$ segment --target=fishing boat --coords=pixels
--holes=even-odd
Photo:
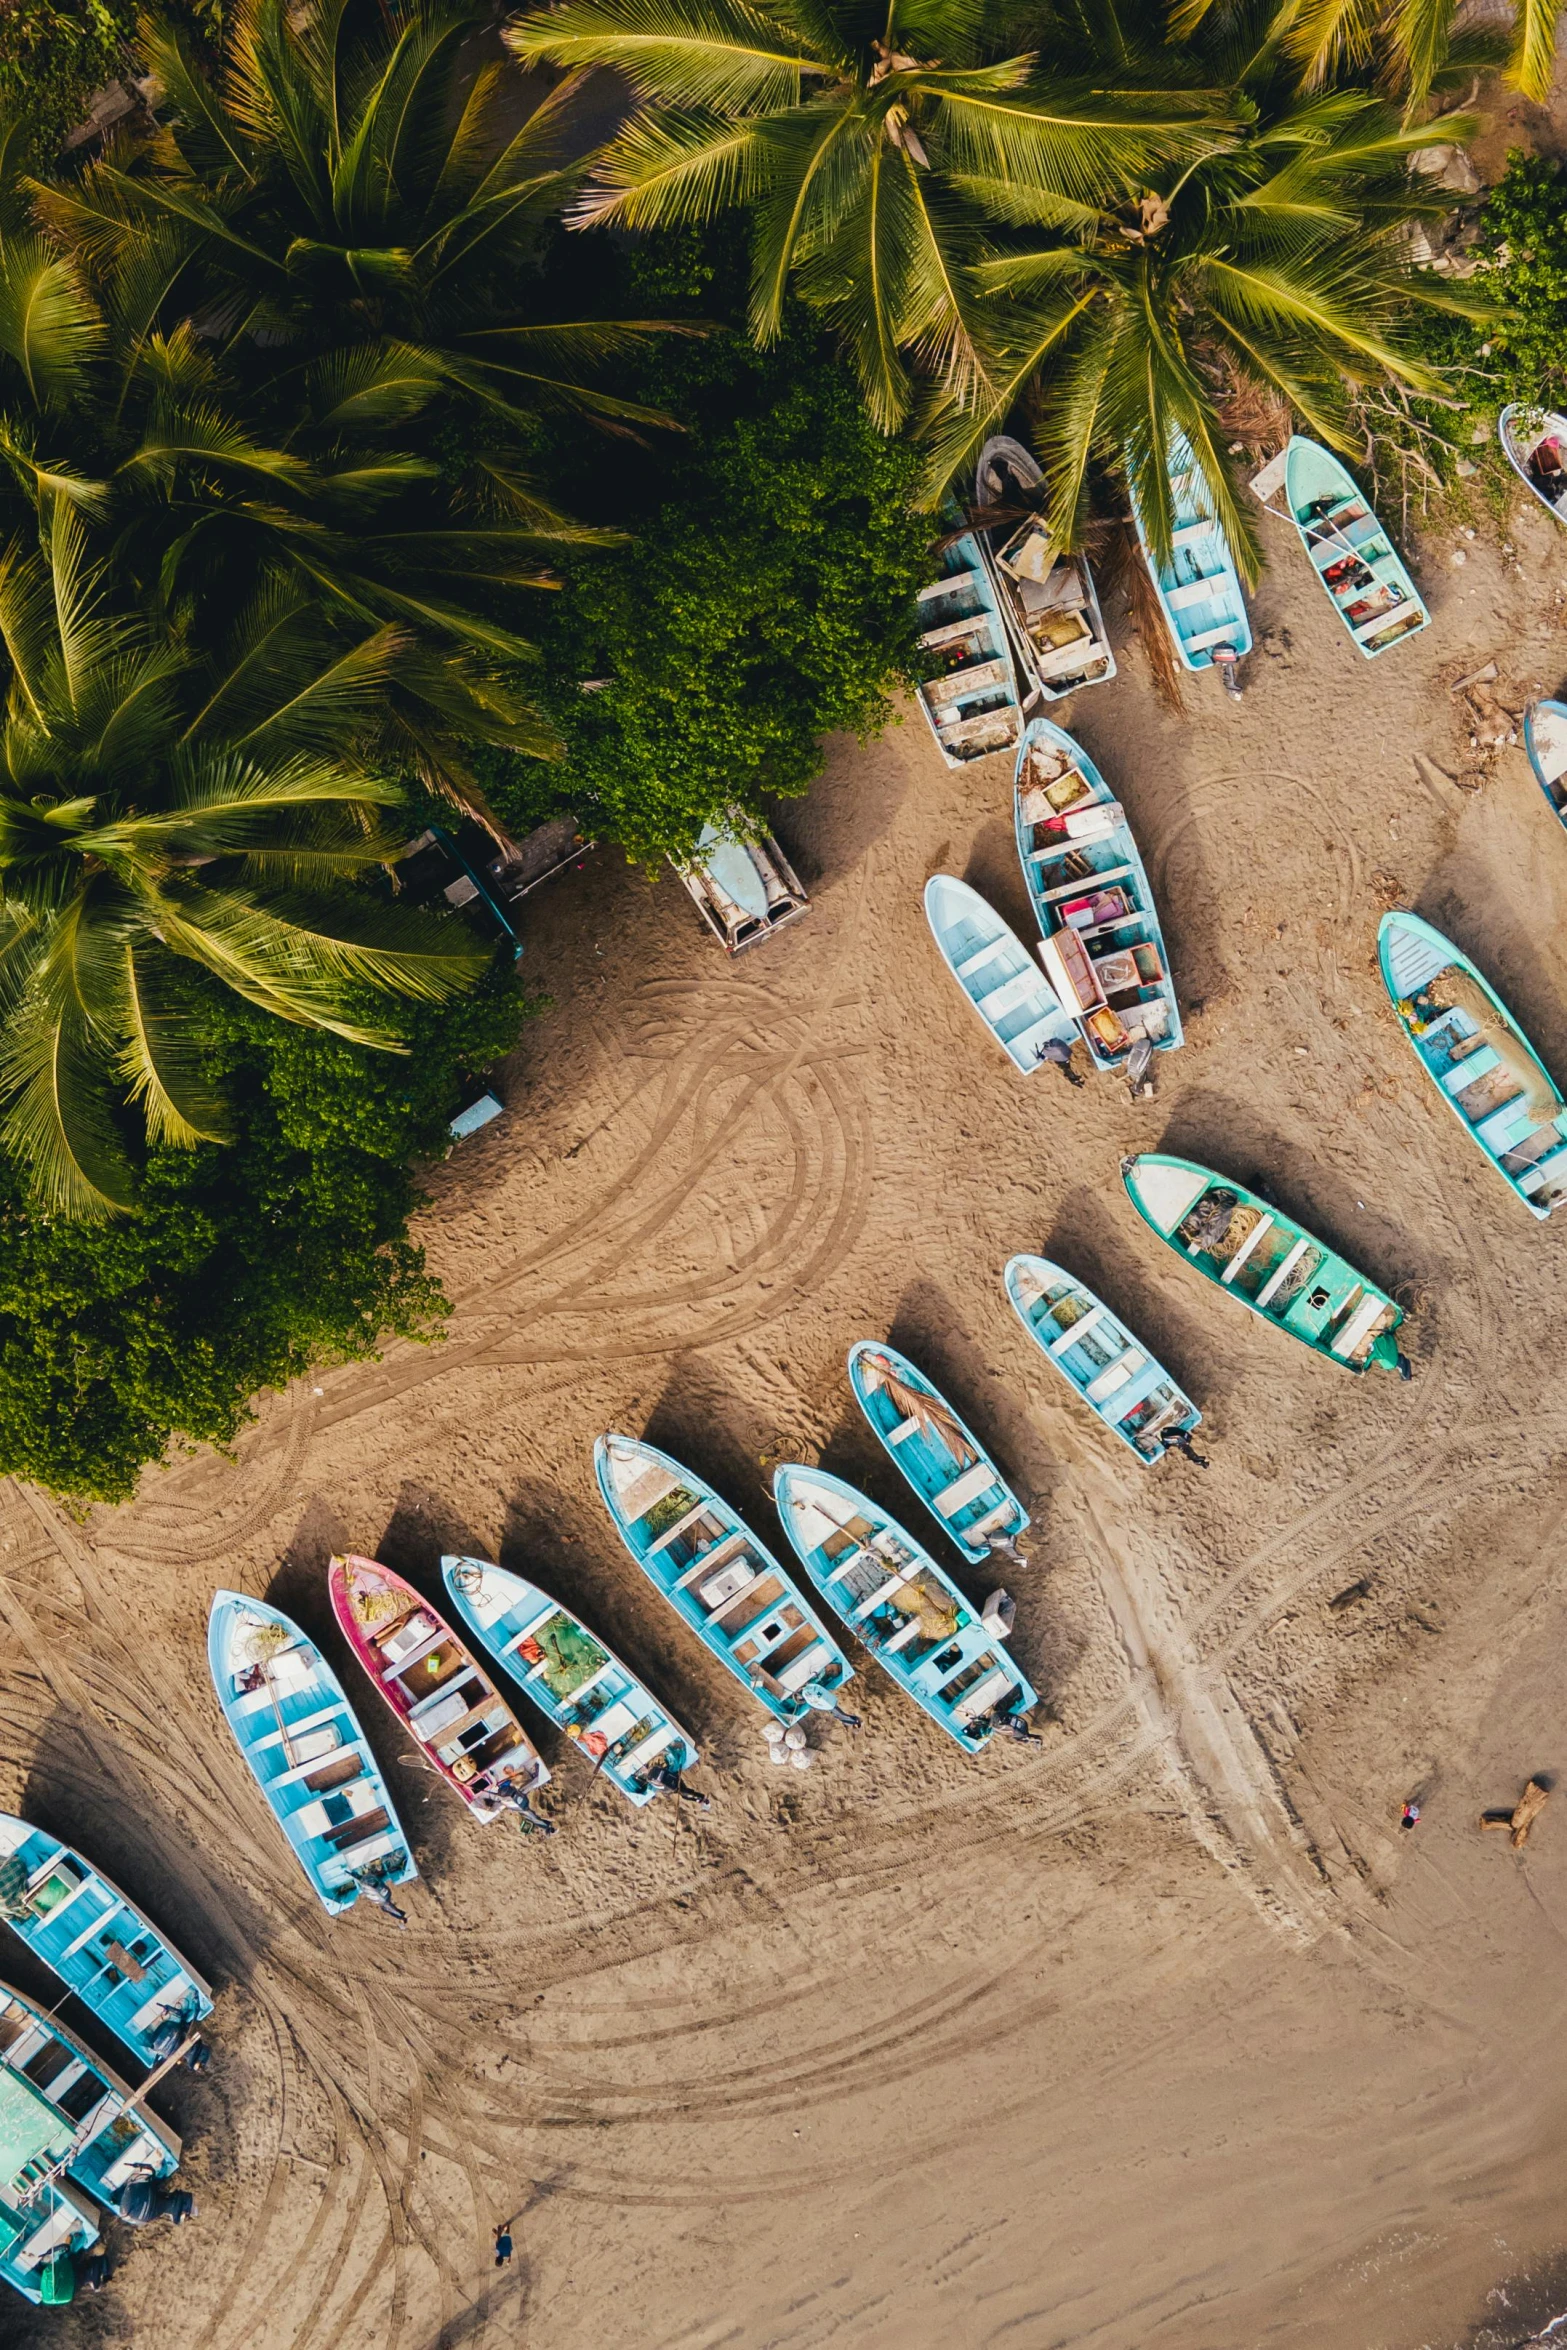
[[[1550,808],[1560,821],[1567,827],[1567,704],[1544,698],[1529,705],[1524,719],[1524,742],[1533,771]]]
[[[157,2064],[185,2040],[213,2007],[212,1991],[204,1978],[110,1879],[73,1848],[17,1816],[0,1811],[0,1914],[38,1959],[145,2065]]]
[[[48,2164],[101,2204],[118,2210],[128,2188],[169,2177],[178,2167],[182,2145],[176,2133],[155,2115],[118,2075],[64,2024],[13,1986],[0,1981],[0,2082],[8,2099],[20,2088],[40,2095],[62,2124],[65,2142]]]
[[[1499,440],[1505,454],[1516,473],[1538,500],[1559,520],[1567,521],[1567,419],[1557,413],[1524,404],[1510,404],[1502,408],[1498,422]]]
[[[333,1610],[345,1638],[394,1715],[417,1742],[422,1753],[480,1823],[490,1824],[508,1810],[529,1814],[529,1798],[551,1775],[510,1707],[457,1634],[415,1588],[380,1562],[351,1554],[332,1558],[327,1581]]]
[[[937,874],[927,882],[924,902],[930,928],[946,965],[988,1029],[1020,1073],[1030,1074],[1045,1063],[1045,1046],[1064,1043],[1069,1050],[1079,1029],[1012,930],[976,891],[955,876]]]
[[[1410,913],[1388,912],[1379,926],[1379,958],[1383,979],[1406,1036],[1454,1114],[1533,1215],[1543,1220],[1567,1198],[1567,1103],[1513,1016],[1467,957],[1433,927]]]
[[[1171,1052],[1183,1043],[1183,1031],[1152,891],[1126,815],[1092,760],[1072,736],[1046,719],[1031,720],[1019,747],[1014,790],[1015,832],[1025,881],[1042,935],[1041,960],[1055,996],[1076,1021],[1096,1066],[1103,1071],[1125,1067],[1141,1046]]]
[[[513,1675],[526,1695],[593,1761],[596,1770],[635,1806],[644,1806],[660,1792],[669,1772],[677,1777],[700,1760],[695,1740],[629,1670],[569,1609],[523,1578],[486,1560],[448,1555],[442,1559],[443,1580],[459,1615],[489,1656]]]
[[[976,538],[994,585],[1018,667],[1026,701],[1034,692],[1051,701],[1114,677],[1117,672],[1088,560],[1056,552],[1044,507],[1044,475],[1031,453],[1011,436],[995,436],[982,447],[975,474]],[[986,528],[984,516],[996,517]]]
[[[389,1903],[388,1887],[417,1876],[415,1862],[376,1760],[336,1676],[320,1652],[297,1625],[279,1611],[245,1595],[221,1590],[214,1597],[209,1624],[209,1664],[216,1692],[238,1746],[319,1899],[333,1916],[348,1910],[363,1893],[381,1907]]]
[[[1429,614],[1409,573],[1372,508],[1343,464],[1326,447],[1298,434],[1290,439],[1285,454],[1284,489],[1288,509],[1323,588],[1361,654],[1371,659],[1428,625]]]
[[[1220,1288],[1327,1359],[1360,1373],[1373,1364],[1413,1375],[1395,1340],[1404,1313],[1385,1292],[1291,1219],[1234,1180],[1184,1159],[1163,1154],[1143,1154],[1123,1160],[1123,1180],[1131,1201],[1154,1231]]]
[[[670,859],[707,926],[729,955],[738,954],[766,939],[808,910],[809,897],[772,834],[751,838],[738,811],[731,811],[721,822],[704,825],[689,859]]]
[[[982,1564],[1000,1552],[1022,1563],[1015,1543],[1028,1526],[1029,1516],[981,1444],[930,1380],[906,1357],[886,1343],[861,1340],[848,1351],[848,1374],[853,1394],[871,1428],[908,1483],[971,1563]]]
[[[790,1724],[812,1710],[840,1712],[839,1696],[853,1674],[848,1659],[793,1579],[708,1483],[653,1446],[620,1434],[605,1434],[595,1445],[595,1474],[604,1503],[627,1551],[686,1624],[768,1712]]]
[[[1008,1297],[1024,1328],[1077,1395],[1146,1467],[1176,1449],[1196,1460],[1190,1441],[1203,1416],[1172,1377],[1083,1282],[1046,1258],[1020,1254],[1009,1261],[1003,1274]]]
[[[773,1491],[784,1529],[809,1578],[900,1687],[967,1752],[979,1752],[1002,1726],[1019,1730],[1038,1697],[1001,1643],[1004,1636],[987,1626],[928,1552],[870,1498],[823,1470],[787,1463],[774,1472]]]
[[[1128,481],[1133,522],[1177,656],[1188,671],[1196,672],[1220,663],[1232,683],[1235,662],[1251,650],[1252,637],[1244,597],[1230,545],[1219,520],[1213,492],[1184,433],[1177,429],[1172,436],[1167,463],[1172,519],[1169,557],[1161,561],[1154,554],[1135,475],[1129,472]]]
[[[34,2306],[64,2306],[75,2299],[79,2267],[102,2241],[98,2208],[64,2177],[49,2174],[69,2138],[68,2126],[43,2097],[12,2084],[0,2069],[0,2276]]]
[[[919,703],[946,764],[953,768],[1016,745],[1022,729],[1021,698],[1012,650],[991,576],[974,533],[957,531],[944,542],[939,575],[918,593],[921,650],[940,664],[940,673],[919,688]],[[956,510],[951,508],[946,519],[957,522]]]

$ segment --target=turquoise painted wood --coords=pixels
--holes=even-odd
[[[1378,943],[1382,976],[1404,1032],[1442,1098],[1516,1196],[1542,1221],[1567,1199],[1567,1103],[1520,1026],[1471,961],[1437,931],[1414,914],[1389,911],[1380,923]]]
[[[209,1664],[215,1688],[236,1743],[319,1899],[332,1915],[342,1914],[369,1886],[383,1889],[416,1877],[417,1868],[381,1771],[340,1683],[313,1642],[283,1613],[246,1595],[220,1590],[214,1597],[209,1624]]]
[[[1218,520],[1212,491],[1184,433],[1177,431],[1171,439],[1168,466],[1173,527],[1170,558],[1162,562],[1153,555],[1135,477],[1128,473],[1133,521],[1177,655],[1190,672],[1211,668],[1216,652],[1228,648],[1239,659],[1251,650],[1252,636],[1244,597],[1228,539]]]
[[[1349,472],[1329,450],[1298,434],[1287,446],[1284,487],[1287,506],[1324,591],[1355,646],[1367,658],[1374,658],[1429,625],[1429,613],[1407,569],[1374,511]]]
[[[1123,1182],[1136,1209],[1160,1237],[1218,1288],[1328,1360],[1359,1373],[1374,1364],[1411,1375],[1395,1339],[1404,1314],[1388,1294],[1304,1228],[1232,1178],[1177,1157],[1150,1152],[1122,1160]]]
[[[524,1694],[593,1761],[596,1772],[638,1808],[659,1794],[661,1772],[682,1773],[700,1760],[696,1742],[636,1676],[570,1610],[535,1585],[490,1561],[448,1554],[441,1561],[445,1586],[462,1620],[488,1655],[514,1677]]]
[[[595,1473],[607,1511],[630,1555],[681,1618],[759,1703],[783,1721],[794,1722],[812,1710],[837,1712],[842,1690],[854,1674],[847,1657],[794,1579],[707,1481],[649,1444],[622,1435],[606,1433],[595,1446]]]
[[[999,1552],[1018,1560],[1016,1539],[1029,1525],[1029,1516],[983,1446],[936,1387],[908,1358],[884,1342],[863,1340],[851,1347],[847,1365],[852,1392],[867,1422],[908,1483],[971,1564],[984,1564]]]
[[[1157,1051],[1175,1051],[1185,1039],[1155,901],[1132,831],[1100,770],[1075,738],[1045,718],[1030,721],[1020,745],[1014,780],[1014,829],[1025,882],[1043,938],[1070,929],[1093,965],[1111,1021],[1082,1013],[1075,1022],[1098,1069],[1122,1068],[1139,1036],[1146,1036]]]
[[[1010,1259],[1003,1275],[1009,1300],[1028,1334],[1075,1393],[1144,1466],[1152,1466],[1173,1449],[1183,1449],[1203,1416],[1169,1373],[1085,1284],[1049,1259],[1025,1254]]]
[[[774,1496],[787,1536],[811,1581],[903,1690],[966,1752],[982,1751],[1000,1727],[1017,1727],[1037,1701],[1035,1692],[1002,1644],[924,1547],[866,1495],[822,1470],[786,1463],[774,1473]]]
[[[1524,741],[1530,764],[1548,805],[1558,821],[1567,828],[1567,703],[1543,698],[1530,704],[1525,712]]]
[[[979,757],[1015,748],[1022,728],[1021,696],[1014,654],[990,573],[975,535],[966,532],[944,547],[939,575],[919,592],[920,647],[940,672],[919,689],[919,705],[948,767],[960,767]],[[942,518],[950,526],[958,520],[957,507],[949,505]]]
[[[61,2176],[40,2187],[0,2180],[0,2277],[32,2305],[68,2303],[75,2299],[76,2264],[101,2243],[100,2217],[93,2201]],[[41,2135],[53,2118],[40,2114],[38,2143],[45,2147],[51,2142]]]
[[[66,2138],[62,2149],[33,2166],[39,2177],[55,2169],[100,2204],[114,2209],[126,2187],[142,2180],[168,2178],[177,2169],[182,2151],[179,2136],[144,2104],[132,2105],[133,2093],[129,2085],[66,2026],[16,1988],[0,1982],[0,2063],[7,2071],[3,2095],[17,2094],[16,2085],[39,2093],[59,2117]]]
[[[1041,1048],[1049,1041],[1071,1045],[1078,1033],[1078,1027],[1012,930],[969,885],[950,875],[935,875],[926,883],[925,908],[932,933],[947,967],[989,1031],[1021,1074],[1031,1074],[1041,1066]]]
[[[171,2028],[182,2037],[212,2011],[213,1999],[208,1982],[109,1878],[73,1848],[17,1816],[0,1811],[0,1853],[14,1863],[15,1891],[0,1895],[0,1914],[35,1956],[145,2065],[152,2066],[168,2054]]]

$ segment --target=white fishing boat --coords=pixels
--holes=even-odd
[[[671,860],[707,926],[730,955],[741,953],[801,916],[809,907],[808,895],[772,834],[749,837],[737,818],[723,824],[706,824],[688,861]]]
[[[1522,404],[1508,404],[1500,413],[1498,427],[1500,443],[1512,467],[1532,493],[1557,519],[1567,523],[1567,419],[1555,412]]]
[[[1063,554],[1055,548],[1044,501],[1044,475],[1030,452],[1011,436],[995,436],[983,445],[975,475],[975,535],[993,583],[1026,694],[1054,700],[1115,677],[1116,669],[1091,569],[1085,557]]]
[[[1014,750],[1022,732],[1021,692],[1015,658],[991,573],[975,534],[955,529],[942,546],[939,575],[918,592],[921,650],[940,670],[919,689],[918,702],[946,765],[956,768],[996,752]],[[955,526],[960,518],[950,505],[944,518]]]
[[[1078,1026],[1007,923],[967,884],[952,875],[937,874],[925,886],[925,907],[931,930],[946,965],[984,1023],[1021,1074],[1031,1074],[1049,1057],[1044,1048],[1052,1044],[1073,1045]]]

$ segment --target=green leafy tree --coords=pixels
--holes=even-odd
[[[125,1109],[134,1105],[152,1140],[187,1145],[227,1134],[227,1116],[188,1018],[178,968],[192,962],[268,1013],[390,1047],[398,1036],[359,1008],[362,983],[438,1001],[476,977],[485,959],[465,930],[346,886],[394,846],[373,817],[402,793],[348,760],[402,647],[387,628],[323,665],[298,602],[281,593],[246,614],[222,663],[204,662],[139,619],[113,610],[103,572],[87,563],[82,523],[67,499],[54,498],[41,554],[15,540],[0,560],[0,628],[6,696],[0,759],[0,1085],[11,1098],[3,1132],[47,1208],[74,1217],[97,1217],[134,1201]]]
[[[599,156],[567,215],[576,226],[611,222],[638,229],[708,222],[728,206],[745,205],[754,220],[750,326],[763,345],[780,335],[790,286],[821,309],[843,339],[876,424],[891,432],[909,412],[912,361],[964,407],[989,390],[965,269],[978,219],[996,190],[1028,189],[1041,204],[1073,210],[1128,189],[1157,162],[1193,153],[1192,98],[1044,72],[1033,52],[997,56],[984,13],[964,0],[895,0],[873,13],[841,0],[815,0],[809,8],[752,0],[565,0],[513,21],[505,38],[526,63],[611,68],[629,80],[639,104]]]
[[[0,1469],[81,1501],[122,1502],[133,1495],[141,1468],[182,1444],[230,1445],[251,1415],[250,1398],[323,1366],[373,1357],[388,1338],[432,1340],[449,1309],[408,1229],[421,1198],[410,1162],[437,1155],[470,1080],[510,1049],[527,1005],[512,967],[496,965],[477,990],[439,1008],[414,1002],[402,1008],[404,1055],[375,1053],[319,1031],[283,1024],[194,973],[188,1002],[206,1064],[228,1103],[232,1147],[152,1148],[139,1189],[140,1214],[94,1225],[42,1214],[16,1162],[0,1153]]]

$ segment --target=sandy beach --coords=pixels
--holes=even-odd
[[[30,1491],[0,1490],[3,1800],[100,1857],[220,1987],[210,2073],[167,2086],[200,2220],[134,2241],[109,2292],[61,2314],[0,2307],[0,2340],[212,2350],[1138,2350],[1502,2350],[1566,2305],[1567,1792],[1516,1854],[1476,1816],[1567,1765],[1560,1329],[1567,1293],[1560,1232],[1533,1222],[1462,1134],[1402,1038],[1374,968],[1378,915],[1409,903],[1472,952],[1559,1076],[1567,1075],[1567,849],[1516,745],[1479,742],[1567,671],[1567,537],[1520,501],[1508,534],[1433,532],[1416,555],[1435,625],[1379,663],[1363,663],[1278,527],[1242,703],[1197,679],[1180,720],[1158,703],[1120,594],[1107,608],[1123,674],[1062,710],[1129,809],[1158,895],[1189,1036],[1150,1101],[1011,1074],[937,960],[920,904],[931,871],[965,874],[1028,936],[1004,757],[948,773],[914,711],[875,744],[831,744],[824,781],[777,825],[814,898],[805,921],[730,965],[677,885],[602,850],[533,901],[526,969],[554,998],[500,1078],[508,1113],[434,1172],[421,1234],[456,1306],[447,1337],[273,1398],[237,1451],[149,1473],[137,1504],[76,1520]],[[592,1485],[593,1438],[622,1427],[692,1462],[773,1541],[772,1463],[814,1459],[915,1515],[848,1395],[847,1345],[885,1334],[918,1359],[992,1446],[1034,1513],[1014,1648],[1042,1696],[1043,1745],[965,1758],[860,1656],[858,1737],[829,1729],[808,1774],[769,1765],[760,1720],[620,1552]],[[541,1725],[557,1838],[476,1827],[425,1770],[340,1647],[324,1590],[334,1548],[375,1554],[434,1594],[443,1549],[489,1554],[559,1589],[693,1724],[713,1808],[632,1811]],[[371,1912],[328,1925],[231,1747],[205,1671],[206,1608],[219,1583],[270,1597],[337,1661],[402,1807],[422,1868],[401,1936]],[[1414,1382],[1339,1372],[1215,1295],[1138,1223],[1117,1170],[1137,1148],[1181,1151],[1271,1189],[1407,1304]],[[999,1269],[1019,1249],[1062,1258],[1143,1334],[1203,1408],[1207,1475],[1173,1458],[1146,1473],[1074,1404],[1015,1324]],[[1453,682],[1494,660],[1497,721],[1482,727]],[[512,2214],[517,2261],[494,2271],[490,2232]]]

